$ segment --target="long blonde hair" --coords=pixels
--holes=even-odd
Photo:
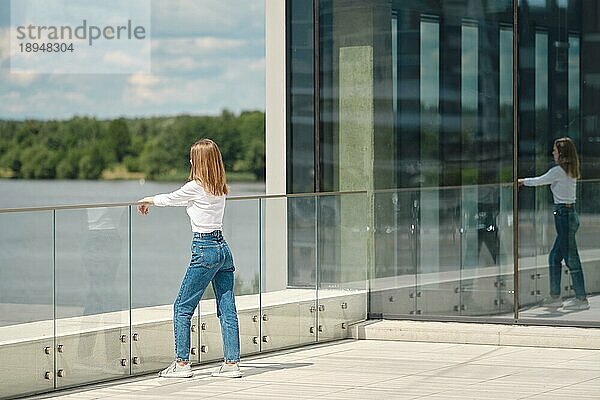
[[[555,140],[554,144],[558,151],[558,165],[571,177],[576,179],[580,179],[580,165],[576,147],[572,140],[568,137],[564,137]]]
[[[189,180],[194,180],[203,187],[205,191],[215,196],[222,196],[228,194],[228,190],[224,165],[220,151],[216,143],[209,139],[201,139],[194,143],[190,149],[190,160],[191,164]]]

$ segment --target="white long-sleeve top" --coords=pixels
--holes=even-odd
[[[541,176],[532,178],[527,178],[523,179],[524,186],[540,186],[549,184],[552,192],[555,204],[571,204],[576,202],[576,179],[569,176],[562,167],[557,165]]]
[[[196,182],[192,180],[176,191],[166,194],[159,194],[154,196],[154,204],[158,206],[185,206],[187,214],[189,215],[192,229],[193,232],[205,233],[209,233],[215,230],[221,230],[225,204],[225,196],[215,196],[206,192],[203,187]]]

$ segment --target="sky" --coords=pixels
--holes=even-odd
[[[0,0],[0,119],[66,119],[75,116],[92,116],[100,119],[187,114],[202,115],[215,115],[226,109],[238,113],[244,110],[264,110],[265,88],[264,33],[265,29],[264,0],[150,0],[151,6],[151,73],[91,74],[48,74],[10,73],[10,0]]]

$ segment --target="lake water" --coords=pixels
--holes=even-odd
[[[154,207],[148,216],[140,216],[133,207],[120,207],[0,213],[0,326],[32,321],[92,314],[116,310],[173,303],[189,261],[191,229],[184,207]],[[24,207],[132,202],[144,196],[173,191],[181,185],[175,183],[166,183],[127,181],[48,181],[0,180],[0,208],[19,208]],[[236,265],[237,292],[248,294],[259,275],[260,261],[260,201],[255,199],[227,201],[223,230],[233,252]],[[232,183],[230,196],[243,196],[264,194],[264,183]],[[93,226],[107,226],[112,229],[98,230]]]

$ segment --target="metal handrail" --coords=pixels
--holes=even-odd
[[[257,200],[265,199],[288,198],[316,197],[357,194],[362,194],[373,193],[377,194],[384,193],[394,193],[411,192],[417,190],[422,191],[463,189],[471,187],[489,187],[514,186],[512,181],[506,182],[490,184],[446,186],[416,187],[380,189],[374,190],[319,192],[314,192],[287,194],[263,195],[237,196],[227,197],[226,201]],[[43,211],[66,210],[92,208],[115,207],[136,205],[139,203],[135,201],[133,202],[105,203],[95,204],[82,204],[32,207],[14,208],[0,208],[0,214],[5,213]],[[577,182],[588,183],[600,182],[600,179],[582,179]]]
[[[508,182],[491,183],[483,184],[461,185],[435,186],[409,187],[403,188],[398,188],[378,189],[371,191],[374,193],[394,193],[411,192],[416,190],[421,191],[444,190],[453,190],[469,188],[502,187],[513,187],[515,182],[513,180]],[[596,179],[580,179],[576,182],[581,183],[600,183],[600,178]]]
[[[95,208],[122,207],[134,205],[138,205],[138,201],[132,202],[105,203],[91,204],[81,204],[67,205],[45,206],[14,208],[0,208],[0,213],[29,212],[47,211],[80,209]],[[227,197],[226,201],[255,200],[285,198],[319,197],[330,196],[356,194],[367,194],[367,190],[363,190],[359,191],[348,191],[326,192],[305,193],[287,194],[265,195],[237,196]]]

